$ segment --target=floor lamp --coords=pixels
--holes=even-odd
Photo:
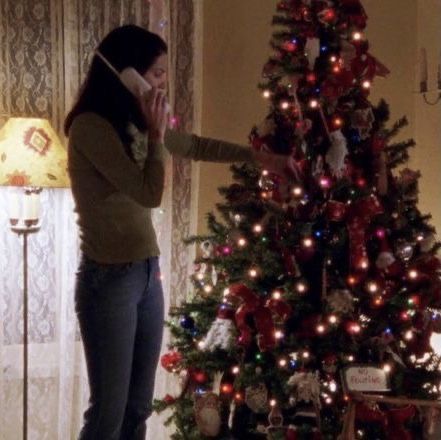
[[[67,160],[66,150],[48,120],[36,118],[17,118],[13,117],[7,121],[0,131],[0,185],[10,187],[8,196],[9,200],[8,212],[11,230],[22,238],[23,254],[23,439],[27,440],[28,434],[28,295],[28,236],[39,231],[41,225],[40,214],[40,194],[43,188],[61,188],[70,186],[66,170]]]

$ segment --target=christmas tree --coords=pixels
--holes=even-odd
[[[173,338],[169,352],[160,359],[163,367],[181,377],[182,393],[157,401],[157,410],[172,409],[168,422],[176,426],[172,439],[234,438],[239,439],[336,439],[340,435],[353,395],[348,372],[355,371],[354,381],[384,395],[439,400],[440,360],[429,343],[433,331],[441,331],[439,308],[441,303],[440,263],[436,255],[439,248],[429,215],[422,215],[417,207],[419,173],[405,167],[413,141],[392,142],[394,137],[408,122],[404,118],[389,126],[389,110],[384,100],[374,106],[368,99],[374,78],[387,76],[389,70],[370,53],[365,33],[367,17],[360,0],[283,0],[278,4],[271,44],[274,52],[263,68],[263,81],[259,86],[270,108],[264,122],[254,128],[249,138],[254,149],[289,155],[291,166],[302,172],[300,181],[246,165],[232,167],[235,183],[219,190],[225,199],[218,207],[221,217],[208,214],[209,235],[190,238],[201,250],[193,277],[194,291],[189,300],[171,311],[169,325]],[[355,406],[355,438],[382,439],[423,438],[421,415],[413,406],[374,406],[362,401]]]

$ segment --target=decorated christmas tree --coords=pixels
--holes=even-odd
[[[158,410],[171,409],[169,421],[176,427],[173,439],[235,438],[240,439],[334,439],[339,438],[394,439],[430,438],[436,419],[411,402],[439,400],[440,360],[429,343],[433,331],[441,331],[441,299],[440,262],[436,255],[439,247],[429,216],[421,214],[417,207],[419,173],[405,167],[413,141],[392,142],[394,137],[407,122],[404,118],[389,126],[389,110],[384,100],[374,105],[368,100],[374,78],[387,76],[389,70],[370,53],[365,33],[367,17],[360,0],[282,0],[277,6],[271,43],[273,54],[264,67],[260,88],[270,107],[266,119],[250,133],[252,148],[288,155],[292,166],[301,171],[299,180],[246,165],[232,167],[235,183],[219,190],[225,199],[218,207],[219,215],[208,214],[209,234],[188,239],[200,249],[193,278],[194,289],[188,301],[171,311],[169,324],[173,338],[169,352],[160,359],[163,367],[181,378],[182,392],[157,402]]]

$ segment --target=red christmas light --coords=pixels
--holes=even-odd
[[[308,73],[306,77],[307,82],[311,83],[315,83],[317,79],[316,75],[314,74],[316,73],[310,72],[312,73]]]
[[[225,394],[231,394],[233,391],[233,385],[229,383],[223,383],[221,387],[221,392]]]
[[[297,44],[293,41],[285,41],[282,45],[282,47],[285,51],[290,52],[295,52],[297,48]]]

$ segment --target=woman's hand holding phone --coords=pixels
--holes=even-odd
[[[149,138],[150,142],[160,143],[164,143],[165,130],[168,124],[169,113],[167,103],[167,98],[163,89],[153,88],[148,92],[138,97],[139,104],[147,126]]]

